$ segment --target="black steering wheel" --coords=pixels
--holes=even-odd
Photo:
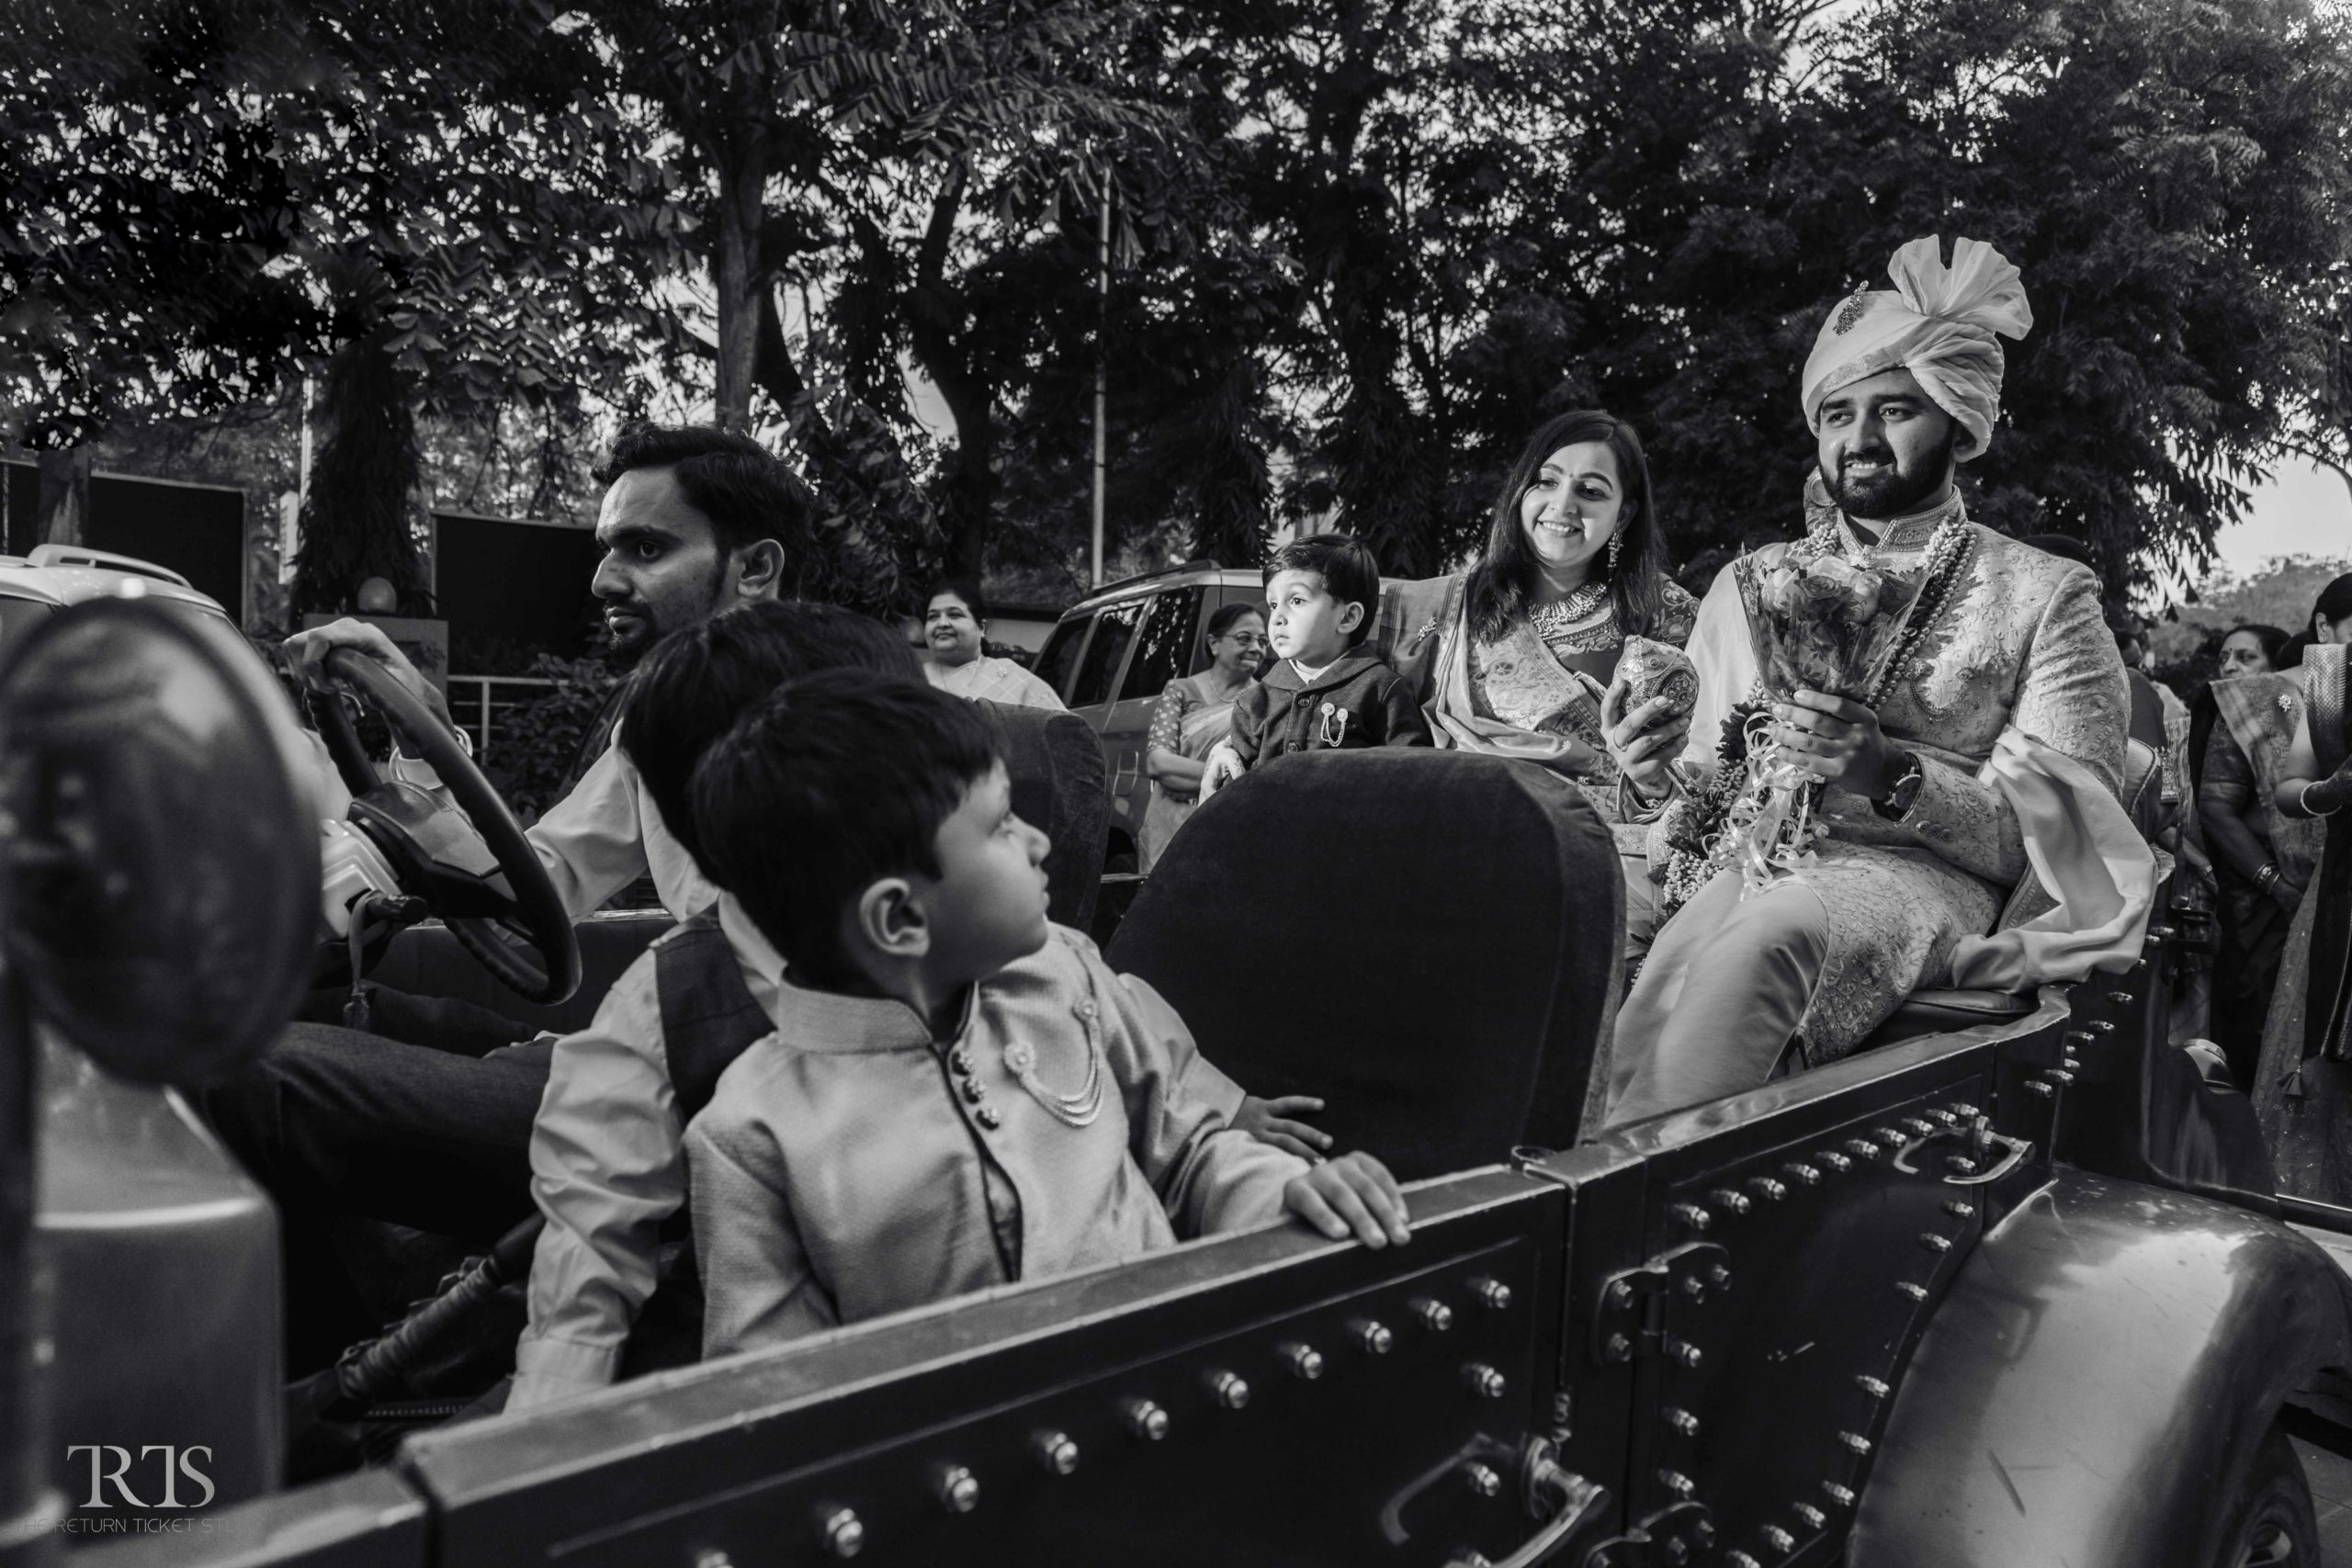
[[[348,819],[389,859],[402,887],[444,920],[458,942],[502,983],[530,1002],[551,1005],[570,998],[581,981],[581,956],[570,916],[532,845],[495,790],[427,706],[375,660],[351,649],[329,652],[323,666],[341,692],[315,693],[311,706],[321,735],[353,799]],[[456,804],[454,809],[414,784],[383,781],[366,752],[341,693],[367,700],[380,715],[406,750],[432,767]]]

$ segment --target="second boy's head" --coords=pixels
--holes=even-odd
[[[931,687],[842,669],[810,675],[762,700],[703,756],[693,779],[695,828],[711,871],[776,947],[797,983],[821,989],[941,998],[1038,950],[1047,939],[1046,857],[1051,841],[1012,812],[1009,779],[986,722],[970,704]]]
[[[712,865],[694,832],[690,791],[693,769],[710,744],[721,737],[758,701],[787,682],[820,670],[857,667],[918,685],[923,682],[921,664],[895,628],[844,608],[817,603],[759,601],[678,630],[659,643],[634,673],[621,708],[615,741],[638,769],[661,820],[707,877]]]
[[[1368,636],[1380,597],[1378,565],[1368,547],[1351,535],[1329,533],[1304,537],[1279,548],[1269,560],[1266,571],[1269,640],[1275,654],[1313,670],[1334,662]]]

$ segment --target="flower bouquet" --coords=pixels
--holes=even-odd
[[[1803,559],[1792,550],[1771,567],[1760,567],[1752,556],[1740,558],[1736,574],[1761,682],[1768,694],[1783,701],[1804,688],[1852,700],[1866,700],[1900,637],[1907,611],[1919,593],[1923,581],[1847,560],[1832,553]]]
[[[1759,693],[1766,702],[1790,700],[1802,689],[1875,705],[1882,677],[1925,581],[1853,562],[1833,554],[1791,550],[1770,564],[1745,556],[1734,567],[1758,667]],[[1716,797],[1700,807],[1713,821],[1686,820],[1674,833],[1679,858],[1668,891],[1678,905],[1717,869],[1738,867],[1745,897],[1810,863],[1822,829],[1815,819],[1820,783],[1774,739],[1768,707],[1743,708],[1738,743],[1726,743]],[[1702,858],[1690,852],[1702,844]]]

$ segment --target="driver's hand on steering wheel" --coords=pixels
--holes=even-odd
[[[311,688],[324,691],[334,685],[325,669],[325,658],[336,649],[348,649],[369,657],[380,664],[413,694],[418,697],[445,726],[455,728],[444,697],[379,627],[361,619],[348,617],[289,636],[283,646],[291,669]]]

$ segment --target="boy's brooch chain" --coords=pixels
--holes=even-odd
[[[1090,1029],[1087,1048],[1087,1077],[1077,1093],[1066,1096],[1054,1091],[1037,1076],[1035,1051],[1026,1042],[1009,1042],[1003,1051],[1004,1065],[1029,1095],[1057,1119],[1074,1128],[1089,1125],[1101,1112],[1102,1095],[1100,1057],[1092,1046]]]

